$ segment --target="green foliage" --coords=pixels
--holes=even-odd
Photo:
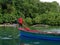
[[[43,17],[37,16],[33,19],[35,24],[38,23],[36,24],[40,24],[42,20],[42,18]]]
[[[3,18],[1,13],[0,16],[0,23],[3,23]]]
[[[32,19],[28,17],[25,19],[25,20],[27,24],[31,25],[32,23]]]
[[[36,23],[41,24],[57,25],[60,25],[60,20],[59,22],[60,18],[60,12],[59,14],[60,10],[60,6],[56,1],[50,2],[40,2],[40,0],[0,0],[0,23],[16,23],[18,18],[20,17],[24,18],[29,25],[32,24],[38,24]]]

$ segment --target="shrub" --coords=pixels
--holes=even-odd
[[[29,19],[28,16],[25,20],[27,24],[31,25],[32,24],[32,20],[29,16]]]

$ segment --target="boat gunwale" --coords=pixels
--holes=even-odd
[[[22,29],[18,29],[18,30],[30,33],[42,34],[51,34],[56,35],[60,35],[60,33],[54,32],[48,31],[50,32],[44,31],[38,30],[40,31],[36,30],[28,30]],[[34,33],[34,31],[35,31],[35,32]]]

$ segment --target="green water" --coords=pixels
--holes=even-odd
[[[16,39],[13,39],[9,40],[11,39],[5,40],[7,39],[4,40],[0,39],[0,45],[60,45],[60,42],[54,41],[41,40],[39,40],[27,39],[23,38],[25,39],[18,39],[14,40]]]
[[[12,40],[8,39],[9,40],[3,39],[5,40],[1,39],[0,40],[0,45],[20,45],[20,44],[19,40],[11,39]]]
[[[35,40],[23,37],[23,38],[18,37],[19,33],[18,29],[15,27],[0,27],[0,37],[3,37],[1,38],[0,39],[0,45],[60,45],[60,41],[53,41],[41,40]],[[49,28],[45,27],[38,27],[34,28],[34,29],[46,31],[55,31],[60,32],[60,27],[47,27]],[[33,28],[32,27],[32,29],[33,29]],[[8,38],[5,38],[6,37]],[[11,38],[13,39],[10,39]]]
[[[11,38],[18,38],[18,36],[19,32],[17,27],[0,27],[0,38],[8,37]]]

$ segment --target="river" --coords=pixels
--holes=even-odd
[[[42,40],[35,40],[23,37],[24,38],[12,39],[0,39],[0,45],[60,45],[60,41],[54,41]],[[48,27],[50,28],[42,27],[38,28],[40,27],[36,27],[36,29],[40,30],[38,29],[45,31],[55,31],[60,33],[60,27]],[[5,30],[6,30],[6,29],[5,28]],[[15,29],[14,28],[14,30],[15,30]]]

